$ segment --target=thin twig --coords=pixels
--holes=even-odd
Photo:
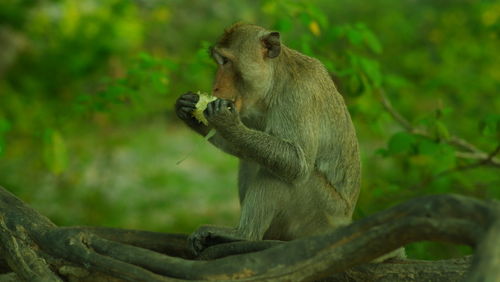
[[[407,119],[403,117],[400,113],[396,111],[387,97],[384,90],[380,88],[377,92],[379,98],[381,102],[384,107],[389,113],[393,118],[395,120],[405,129],[410,132],[415,132],[416,130]]]
[[[485,158],[481,158],[480,160],[474,163],[468,164],[469,165],[458,166],[447,171],[444,171],[436,175],[437,176],[443,175],[448,173],[450,172],[457,171],[466,170],[486,165],[491,165],[495,166],[498,164],[493,163],[493,159],[500,151],[500,144],[497,145],[497,146],[491,153],[487,154]]]
[[[499,153],[500,153],[500,144],[498,144],[496,148],[488,155],[487,161],[489,161],[493,160],[494,157]]]
[[[500,167],[500,160],[494,157],[500,152],[500,145],[490,154],[488,154],[476,147],[476,146],[465,140],[456,136],[450,136],[445,142],[463,151],[457,151],[455,156],[465,159],[472,159],[479,160],[482,165],[487,165],[496,167]],[[379,89],[375,92],[385,109],[393,118],[397,122],[406,130],[411,133],[432,139],[432,135],[426,131],[415,127],[397,111],[395,110],[387,96],[384,89]]]

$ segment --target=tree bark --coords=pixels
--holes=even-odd
[[[60,281],[67,278],[76,281],[155,281],[190,280],[301,281],[306,280],[339,281],[458,281],[467,277],[468,281],[495,281],[499,275],[498,268],[500,257],[500,204],[495,201],[482,201],[457,195],[436,195],[417,198],[344,227],[324,234],[287,242],[272,241],[238,242],[213,246],[196,259],[187,248],[186,235],[92,227],[58,227],[0,186],[0,247],[1,251],[0,272],[12,271],[23,280]],[[406,244],[423,240],[444,241],[476,247],[473,258],[468,257],[434,262],[411,260],[392,261],[379,264],[368,263],[374,259]],[[12,277],[12,274],[4,274],[0,279]]]

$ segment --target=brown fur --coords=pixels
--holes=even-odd
[[[360,179],[360,161],[356,134],[344,101],[324,67],[318,60],[304,55],[279,43],[279,37],[273,37],[273,42],[264,42],[271,32],[255,25],[237,24],[226,30],[214,49],[215,55],[230,58],[230,62],[219,66],[213,94],[237,102],[239,114],[235,116],[225,110],[209,119],[210,126],[215,128],[217,133],[210,140],[213,144],[240,159],[238,185],[242,211],[239,225],[233,229],[203,227],[191,235],[192,244],[207,244],[207,234],[230,238],[251,240],[270,239],[289,240],[323,232],[350,222],[359,193]],[[272,58],[266,55],[271,47],[278,48],[279,56]],[[209,131],[203,125],[191,126],[202,135]]]

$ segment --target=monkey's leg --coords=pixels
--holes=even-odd
[[[239,224],[238,228],[225,227],[205,225],[201,226],[188,237],[188,241],[189,247],[197,257],[204,249],[212,246],[225,243],[248,240],[261,240],[265,232],[268,228],[272,220],[272,215],[268,213],[266,218],[265,216],[257,217],[251,217],[255,214],[253,210],[247,213],[243,208],[242,213],[242,218],[253,218],[250,222],[244,221]]]
[[[242,205],[241,215],[239,224],[237,228],[232,228],[212,226],[203,226],[190,235],[188,241],[193,252],[197,255],[207,247],[218,244],[246,240],[262,240],[267,231],[270,229],[271,224],[276,225],[272,228],[281,231],[282,227],[277,217],[289,201],[290,193],[290,187],[275,177],[268,174],[261,173],[247,190]]]
[[[288,212],[296,207],[289,207],[291,201],[293,190],[297,187],[292,187],[287,184],[274,175],[264,170],[260,170],[256,176],[251,178],[252,180],[245,192],[242,204],[240,220],[237,230],[239,234],[243,235],[247,240],[262,240],[266,235],[266,239],[281,239],[281,235],[289,229],[285,219]]]

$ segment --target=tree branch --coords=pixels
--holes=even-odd
[[[24,229],[22,226],[17,226],[16,230],[11,230],[6,224],[4,218],[0,214],[0,249],[6,259],[8,265],[18,276],[20,278],[27,281],[36,281],[40,280],[47,281],[63,281],[50,270],[49,266],[46,262],[33,248],[33,243],[29,244],[30,242]]]
[[[460,158],[478,160],[481,165],[487,165],[496,167],[500,167],[500,160],[494,157],[499,153],[500,147],[500,143],[498,146],[493,152],[489,154],[481,150],[471,143],[461,138],[452,135],[448,139],[443,141],[461,150],[456,152],[456,156]],[[422,136],[427,138],[432,139],[432,135],[421,129],[415,127],[397,111],[395,110],[387,96],[384,89],[377,89],[376,94],[384,108],[393,118],[397,122],[407,131],[413,134]]]
[[[184,234],[169,234],[156,232],[135,230],[130,230],[105,227],[93,227],[81,226],[79,227],[65,227],[62,229],[83,233],[91,233],[103,239],[150,250],[172,256],[188,259],[192,259],[195,257],[188,248],[187,239],[188,235]]]
[[[365,264],[354,267],[345,271],[328,277],[327,281],[332,282],[361,281],[462,281],[469,269],[472,258],[469,256],[460,258],[437,261],[409,260],[404,260],[395,262],[376,264]]]
[[[477,278],[471,273],[471,279],[491,279],[496,272],[495,263],[499,258],[497,239],[500,234],[498,229],[499,207],[498,202],[486,202],[455,195],[435,195],[412,200],[339,229],[320,235],[287,242],[240,242],[217,246],[226,249],[222,252],[207,249],[207,253],[215,254],[210,261],[195,261],[163,254],[158,251],[185,254],[185,236],[101,228],[59,228],[27,206],[5,190],[0,188],[0,214],[4,215],[5,225],[10,230],[22,228],[27,234],[25,238],[32,239],[44,257],[57,258],[57,265],[52,259],[47,262],[61,274],[63,265],[79,265],[91,273],[103,274],[128,281],[166,281],[179,279],[212,280],[227,280],[244,279],[248,281],[275,280],[311,280],[337,276],[336,281],[352,281],[352,277],[367,277],[372,274],[372,280],[394,276],[395,269],[402,270],[397,274],[414,273],[407,281],[427,280],[433,269],[455,269],[448,277],[462,277],[468,266],[467,262],[447,261],[435,262],[406,261],[387,264],[365,264],[376,258],[408,243],[423,240],[445,241],[474,246],[480,245],[474,259],[474,267],[482,274]],[[160,238],[173,238],[181,247],[176,248],[159,242]],[[4,237],[6,232],[2,232],[1,246],[9,246],[13,243]],[[1,253],[10,262],[19,255],[10,253]],[[142,235],[157,242],[151,244],[142,242]],[[252,253],[240,254],[244,249]],[[9,263],[14,270],[21,271]]]

